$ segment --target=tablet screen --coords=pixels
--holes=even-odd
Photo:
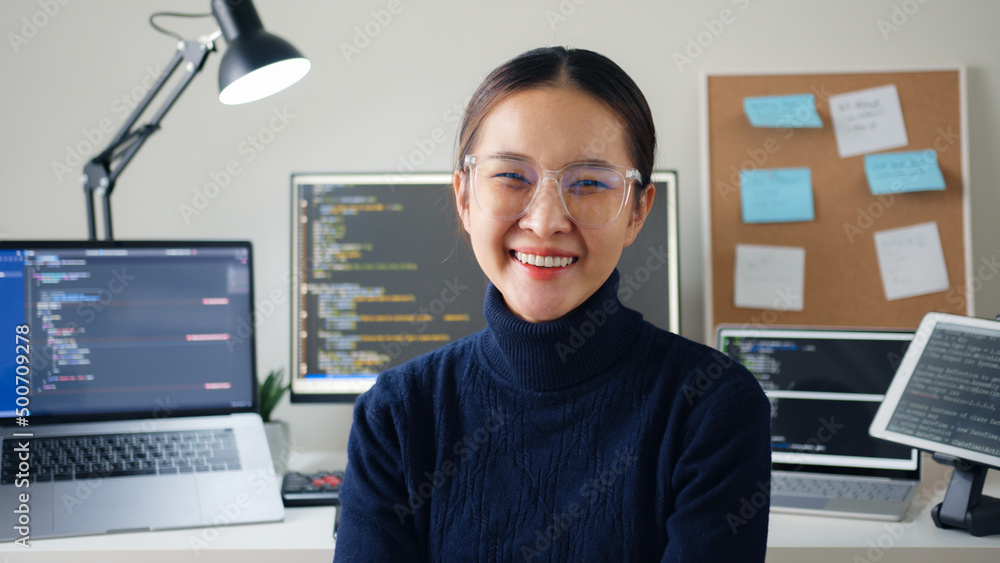
[[[923,320],[911,345],[907,351],[870,429],[873,436],[995,467],[1000,467],[1000,322],[930,312]]]

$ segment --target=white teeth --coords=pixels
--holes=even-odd
[[[520,252],[515,252],[515,257],[520,261],[525,264],[548,268],[555,267],[564,267],[574,262],[576,258],[533,255]]]

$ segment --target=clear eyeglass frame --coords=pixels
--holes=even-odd
[[[544,169],[532,160],[515,156],[499,155],[489,155],[482,157],[476,155],[466,154],[463,163],[468,175],[467,179],[480,210],[489,217],[502,220],[516,220],[527,214],[546,180],[551,179],[555,182],[559,200],[566,215],[573,223],[586,227],[600,227],[612,223],[618,218],[630,199],[631,186],[633,181],[642,184],[642,177],[637,169],[602,163],[597,163],[584,161],[572,163],[557,171]],[[567,204],[563,190],[559,189],[563,175],[570,170],[581,166],[597,168],[615,172],[622,177],[625,191],[621,204],[612,218],[600,223],[590,223],[581,221],[572,215]],[[491,159],[497,159],[514,161],[532,167],[538,174],[538,180],[530,200],[520,213],[509,215],[496,215],[487,210],[482,204],[477,193],[476,182],[476,169],[480,163]]]

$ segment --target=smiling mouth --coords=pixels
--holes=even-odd
[[[567,257],[545,256],[529,254],[516,251],[512,251],[513,257],[522,263],[538,267],[549,268],[555,268],[564,267],[577,261],[578,257]]]

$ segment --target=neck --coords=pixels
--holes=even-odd
[[[616,270],[595,293],[579,307],[555,322],[532,323],[516,317],[507,307],[500,292],[491,283],[487,291],[484,312],[489,326],[484,343],[484,351],[491,366],[504,378],[519,386],[537,391],[553,390],[578,384],[604,372],[621,357],[632,343],[640,328],[641,314],[623,307],[617,296],[619,276]]]

